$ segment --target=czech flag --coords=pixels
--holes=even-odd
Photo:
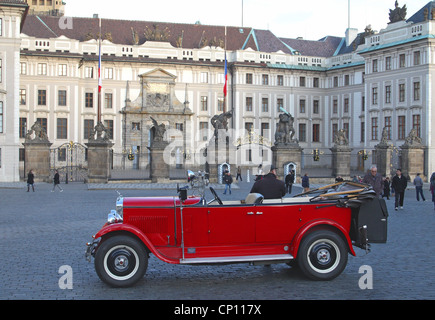
[[[227,63],[226,52],[225,55],[225,73],[224,78],[225,76],[224,83],[224,87],[223,89],[224,97],[228,96],[227,95],[227,82],[228,78],[227,71]]]

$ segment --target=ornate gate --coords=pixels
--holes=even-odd
[[[70,141],[69,143],[65,143],[58,147],[50,150],[50,178],[54,177],[54,171],[57,169],[59,173],[61,182],[86,182],[88,173],[87,153],[87,149],[84,145]]]

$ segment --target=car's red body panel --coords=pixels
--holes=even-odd
[[[117,198],[116,210],[112,210],[108,216],[108,221],[87,246],[86,256],[89,261],[93,255],[98,276],[109,285],[126,287],[135,284],[146,273],[149,252],[167,263],[180,264],[253,263],[288,263],[296,259],[300,268],[307,277],[317,280],[331,280],[340,274],[346,266],[349,253],[355,255],[353,245],[369,251],[369,242],[386,243],[388,210],[385,201],[377,197],[375,192],[367,186],[351,183],[339,184],[313,190],[321,194],[306,193],[290,198],[267,200],[260,194],[249,194],[245,200],[223,202],[211,186],[210,190],[215,198],[207,203],[203,191],[201,197],[187,197],[187,188],[178,189],[179,197],[145,197]]]
[[[310,203],[305,201],[286,203],[268,203],[257,205],[235,204],[213,205],[202,205],[200,197],[192,197],[184,201],[182,211],[179,197],[164,197],[138,198],[124,198],[123,205],[123,223],[106,224],[94,237],[98,238],[118,232],[127,232],[139,238],[152,253],[162,260],[169,263],[180,263],[180,259],[220,257],[267,255],[282,255],[286,254],[296,257],[301,239],[310,229],[321,226],[332,228],[346,239],[351,254],[355,255],[349,234],[351,225],[351,208],[338,207],[329,203]]]

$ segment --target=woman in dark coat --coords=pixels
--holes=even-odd
[[[27,191],[28,193],[31,185],[32,187],[33,192],[35,191],[34,188],[34,177],[33,170],[30,170],[28,174],[27,183]]]
[[[386,177],[384,180],[384,186],[383,193],[382,197],[387,197],[387,200],[389,200],[390,192],[390,184],[389,177]]]

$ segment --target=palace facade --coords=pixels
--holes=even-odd
[[[435,59],[435,2],[431,1],[409,18],[386,16],[386,28],[375,32],[368,27],[363,32],[353,29],[346,30],[345,37],[327,36],[317,41],[282,38],[269,31],[245,27],[232,27],[105,19],[92,18],[26,15],[18,35],[20,11],[9,16],[3,10],[0,14],[0,42],[14,41],[14,60],[6,59],[3,44],[0,50],[0,100],[2,104],[0,140],[1,169],[3,173],[14,167],[13,173],[1,175],[0,181],[15,181],[24,175],[22,144],[29,129],[37,120],[45,130],[54,148],[71,141],[85,145],[100,115],[112,139],[114,153],[125,154],[129,150],[144,153],[149,145],[153,114],[168,128],[177,129],[183,133],[185,143],[180,153],[197,153],[202,141],[206,141],[214,134],[210,122],[212,117],[225,111],[234,111],[229,127],[237,131],[252,130],[273,142],[279,115],[284,110],[294,116],[295,136],[303,150],[302,168],[330,168],[334,136],[341,128],[345,131],[352,149],[351,167],[353,171],[364,171],[374,162],[373,149],[380,141],[385,127],[389,142],[397,154],[391,156],[400,158],[400,149],[411,129],[415,129],[425,149],[424,176],[430,175],[435,169],[434,133],[430,126],[435,120],[432,104]],[[146,110],[146,90],[164,106],[169,101],[177,107],[174,113],[170,107],[157,113],[158,105],[153,106],[153,112]],[[98,105],[98,64],[100,35],[102,40],[102,88],[100,109]],[[228,61],[228,95],[225,101],[223,92],[225,57]],[[5,95],[4,85],[13,82],[15,94]],[[258,165],[247,155],[242,165],[253,168]],[[15,1],[0,1],[1,8]],[[312,157],[314,150],[318,151],[318,162]]]

